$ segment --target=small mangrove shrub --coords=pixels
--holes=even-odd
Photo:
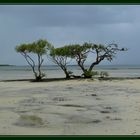
[[[101,71],[100,74],[100,78],[104,78],[109,76],[108,72],[104,71]]]
[[[98,71],[90,71],[86,70],[83,75],[85,76],[83,77],[89,78],[94,77],[100,74],[99,73]]]
[[[97,71],[92,71],[92,75],[94,76],[98,76],[99,74],[99,72]]]

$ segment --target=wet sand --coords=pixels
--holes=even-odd
[[[85,79],[78,79],[76,80],[67,80],[48,82],[38,82],[20,81],[0,82],[0,134],[3,135],[69,135],[140,135],[140,79],[109,80],[102,80],[104,81]]]

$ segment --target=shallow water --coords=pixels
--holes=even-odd
[[[138,65],[108,65],[104,66],[100,65],[101,66],[97,66],[94,70],[101,71],[107,71],[111,77],[139,77],[140,75],[140,66]],[[0,66],[0,80],[17,79],[21,79],[34,78],[34,76],[32,72],[30,67],[28,66]],[[65,77],[65,76],[62,70],[57,66],[52,65],[50,66],[44,66],[42,67],[42,71],[46,74],[46,78],[54,78]],[[81,75],[82,73],[79,67],[73,65],[68,67],[70,71],[73,71],[75,75]]]

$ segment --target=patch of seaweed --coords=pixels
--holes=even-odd
[[[66,101],[68,100],[63,97],[55,97],[54,96],[53,101]]]
[[[112,113],[108,110],[103,110],[101,111],[99,112],[101,113]]]
[[[74,88],[72,87],[68,87],[65,89],[69,89],[70,90]]]
[[[91,123],[100,123],[101,121],[102,120],[94,119],[96,120],[92,120]]]
[[[14,124],[18,126],[29,127],[39,127],[43,126],[44,123],[43,122],[42,118],[39,117],[35,115],[20,115],[19,119],[18,120],[18,121]]]
[[[115,117],[115,118],[110,119],[112,120],[122,120],[122,118],[120,118]]]
[[[70,107],[85,107],[81,105],[69,104],[63,104],[59,106]]]
[[[104,107],[104,109],[111,109],[113,108],[109,106],[105,106],[107,107]]]

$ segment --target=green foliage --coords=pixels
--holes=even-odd
[[[69,76],[70,75],[74,73],[72,71],[68,71]]]
[[[72,73],[67,70],[67,65],[70,61],[67,60],[71,59],[75,59],[76,62],[83,72],[84,77],[89,78],[96,75],[99,75],[99,73],[97,72],[93,72],[92,70],[95,66],[99,64],[103,61],[106,60],[111,62],[116,55],[118,51],[125,51],[128,49],[122,48],[118,48],[118,45],[114,43],[110,44],[106,46],[106,45],[90,43],[84,42],[86,43],[80,44],[72,44],[66,45],[62,47],[58,48],[54,48],[47,40],[38,40],[38,41],[28,44],[22,44],[16,47],[16,51],[21,53],[26,59],[26,60],[28,63],[32,68],[34,72],[36,77],[41,78],[44,76],[39,70],[39,76],[34,70],[35,63],[32,58],[28,55],[26,54],[31,53],[33,53],[38,55],[38,69],[40,69],[42,62],[43,62],[42,55],[46,54],[48,51],[54,63],[61,67],[61,68],[64,72],[67,78],[69,78]],[[85,63],[89,55],[90,54],[92,54],[93,55],[92,60],[92,62],[89,68],[85,68]],[[105,77],[109,75],[105,72],[101,72],[100,74],[101,77]]]
[[[104,71],[101,71],[100,74],[101,79],[102,78],[107,77],[109,76],[108,72]]]
[[[123,48],[118,48],[118,45],[113,43],[106,46],[101,44],[88,43],[86,42],[82,44],[75,44],[65,45],[64,47],[56,48],[52,49],[51,53],[50,55],[54,57],[58,56],[61,57],[59,60],[61,60],[61,61],[67,58],[68,57],[72,59],[75,59],[78,65],[81,69],[83,71],[83,75],[86,77],[91,77],[95,74],[92,73],[92,70],[94,66],[99,64],[100,63],[104,60],[112,61],[118,51],[123,51],[127,50]],[[87,59],[89,54],[93,54],[95,56],[89,68],[87,70],[85,67],[85,62]],[[102,73],[101,75],[106,76],[104,75],[107,75]],[[66,57],[64,58],[62,58],[62,57]]]
[[[42,55],[46,53],[48,49],[49,49],[53,46],[46,40],[41,40],[43,39],[39,40],[35,42],[26,44],[22,44],[18,46],[15,47],[17,48],[15,48],[17,52],[24,53],[33,53],[37,54]]]
[[[77,56],[82,55],[83,58],[87,56],[86,55],[87,51],[91,49],[92,47],[93,46],[89,46],[92,44],[85,43],[81,45],[77,44],[73,44],[64,46],[65,50],[65,55],[69,56],[69,57],[73,58]]]
[[[92,71],[92,76],[96,76],[100,74],[99,73],[98,71]]]
[[[18,123],[16,123],[17,125],[24,126],[34,126],[39,127],[43,125],[43,121],[42,118],[39,117],[35,115],[28,115],[24,114],[26,115],[20,115],[20,117],[18,121]]]
[[[23,55],[27,62],[31,67],[37,81],[40,81],[45,75],[45,74],[41,72],[41,66],[44,60],[42,57],[43,55],[47,53],[47,51],[50,51],[53,47],[47,40],[43,40],[41,39],[32,43],[24,44],[22,44],[18,46],[17,45],[15,49],[19,54],[20,52],[22,56]],[[38,60],[37,63],[37,71],[36,68],[36,64],[34,60],[31,56],[31,54],[36,54],[38,59],[36,60]]]
[[[99,75],[101,79],[102,78],[107,77],[109,76],[108,72],[104,71],[99,72],[97,71],[92,71],[86,70],[83,75],[85,76],[83,77],[90,78],[91,78]]]
[[[67,54],[69,53],[67,47],[55,48],[52,47],[50,51],[50,55],[53,62],[59,66],[64,72],[66,76],[66,78],[70,78],[70,75],[73,73],[70,71],[68,71],[67,64],[71,61],[68,59],[68,55]]]
[[[76,44],[66,45],[62,47],[58,48],[56,48],[52,49],[52,50],[50,54],[51,56],[55,55],[62,56],[67,56],[73,58],[78,55],[82,53],[83,51],[83,53],[87,51],[87,50],[92,48],[91,43],[89,44],[90,43],[85,43],[82,45]]]
[[[60,48],[52,48],[50,52],[50,55],[53,56],[68,56],[69,54],[69,49],[66,47],[62,47]]]
[[[22,53],[27,52],[28,48],[27,50],[28,45],[26,44],[22,44],[18,46],[16,46],[15,50],[18,52]]]
[[[93,78],[91,77],[95,76],[100,74],[96,71],[92,71],[86,70],[85,71],[83,74],[85,78]]]

